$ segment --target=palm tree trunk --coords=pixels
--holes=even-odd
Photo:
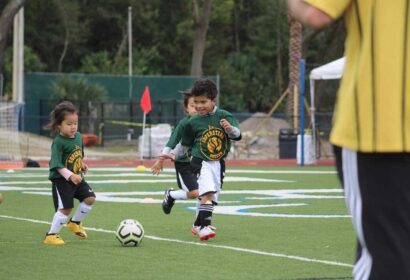
[[[291,126],[295,130],[297,130],[298,124],[297,103],[299,94],[300,72],[299,63],[301,58],[302,44],[302,25],[297,21],[293,19],[288,15],[288,19],[290,31],[289,42],[289,84],[288,89],[289,93],[287,103],[287,117]]]

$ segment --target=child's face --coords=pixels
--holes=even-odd
[[[78,117],[77,113],[66,113],[64,117],[64,119],[60,125],[58,125],[59,131],[60,131],[60,135],[71,138],[73,138],[78,129]]]
[[[196,110],[199,115],[203,116],[210,112],[214,109],[215,105],[215,101],[210,99],[205,95],[200,95],[202,96],[195,96],[193,97]]]
[[[194,99],[195,98],[191,97],[188,99],[188,103],[186,109],[185,107],[186,112],[189,116],[193,116],[193,115],[197,114],[196,108],[195,106]]]

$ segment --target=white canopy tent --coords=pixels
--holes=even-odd
[[[343,74],[345,62],[345,57],[336,60],[316,68],[311,71],[309,76],[310,80],[310,85],[311,107],[311,116],[312,132],[314,149],[315,159],[317,155],[316,146],[317,148],[316,141],[316,134],[315,111],[315,80],[323,80],[340,79]]]

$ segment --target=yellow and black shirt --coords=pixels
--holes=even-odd
[[[347,37],[345,45],[346,65],[338,95],[331,137],[331,142],[336,145],[364,152],[410,152],[410,0],[304,0],[308,3],[323,11],[335,19],[344,15],[347,29]]]

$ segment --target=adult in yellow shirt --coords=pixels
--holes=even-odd
[[[346,65],[338,94],[330,142],[334,145],[338,172],[344,188],[347,206],[351,214],[359,245],[357,260],[353,271],[354,279],[410,279],[410,0],[287,0],[290,13],[304,24],[314,28],[324,27],[340,17],[344,17],[347,30],[345,46]]]

